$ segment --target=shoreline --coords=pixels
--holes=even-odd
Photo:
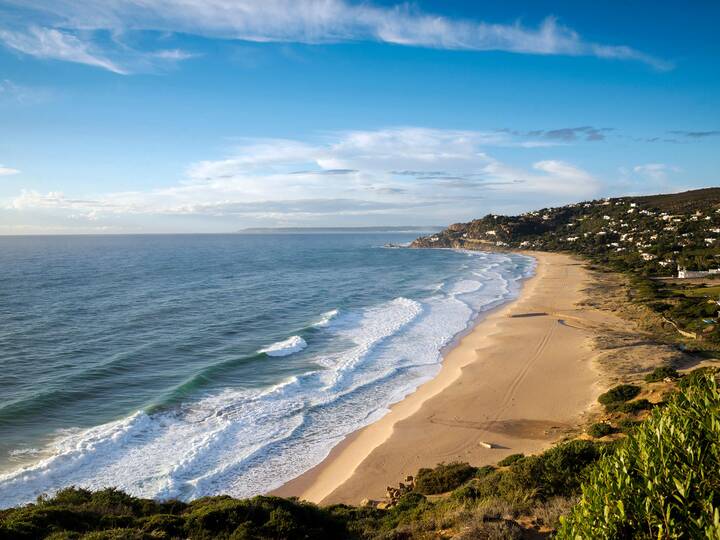
[[[397,484],[422,467],[431,467],[442,461],[467,461],[476,466],[494,463],[512,453],[531,453],[540,451],[574,428],[600,392],[597,373],[591,364],[592,350],[588,345],[590,334],[582,323],[570,325],[564,319],[579,319],[576,307],[590,278],[578,260],[568,255],[526,252],[536,260],[535,274],[524,280],[516,298],[487,312],[444,353],[440,372],[391,408],[381,419],[351,434],[335,447],[321,463],[270,493],[279,496],[296,496],[315,503],[339,503],[358,504],[363,498],[378,499],[384,496],[386,486]],[[565,396],[541,391],[553,387],[549,373],[574,386]],[[550,350],[560,354],[561,361],[547,367]],[[493,444],[493,449],[484,448],[483,443]],[[500,356],[515,366],[505,365]]]

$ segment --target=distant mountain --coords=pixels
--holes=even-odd
[[[240,234],[301,234],[364,233],[429,233],[442,231],[444,226],[376,226],[374,227],[290,227],[264,228],[260,227],[246,228],[237,232]]]
[[[509,248],[531,249],[545,251],[566,251],[582,254],[621,270],[630,270],[646,275],[668,276],[674,273],[678,265],[700,270],[720,267],[720,188],[708,188],[675,194],[613,198],[589,201],[553,208],[546,208],[516,216],[489,215],[467,223],[457,223],[440,232],[422,237],[413,242],[412,247],[456,247],[476,249]]]

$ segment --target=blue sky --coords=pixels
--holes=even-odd
[[[719,41],[715,35],[720,7],[716,2],[352,2],[348,0],[94,0],[0,0],[0,234],[163,232],[228,232],[251,226],[323,226],[445,224],[491,213],[510,213],[601,196],[665,192],[719,185],[720,101]]]

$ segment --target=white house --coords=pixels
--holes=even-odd
[[[678,278],[683,279],[696,278],[705,277],[711,275],[716,275],[720,274],[720,268],[712,269],[705,271],[698,271],[688,270],[683,267],[678,267]]]

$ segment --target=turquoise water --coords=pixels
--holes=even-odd
[[[241,235],[0,238],[0,507],[23,502],[66,485],[117,486],[140,496],[193,498],[217,492],[243,496],[269,491],[318,463],[345,435],[383,415],[389,406],[438,372],[442,349],[482,312],[516,295],[520,278],[532,272],[532,259],[516,255],[383,248],[386,242],[409,242],[414,234],[315,234],[311,235]]]

